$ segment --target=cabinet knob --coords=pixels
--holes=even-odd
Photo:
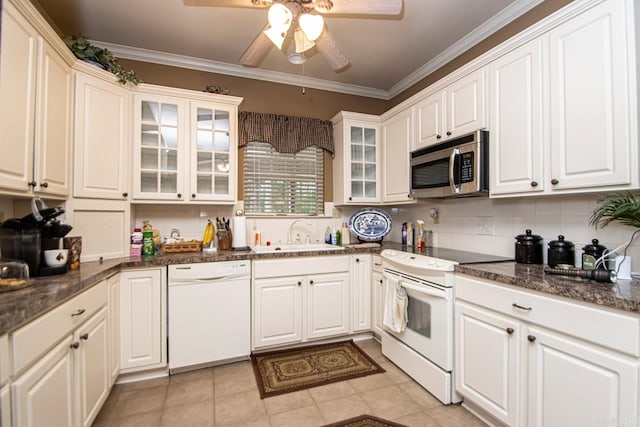
[[[557,185],[559,183],[558,179],[553,178],[551,181],[552,186],[553,185]]]
[[[87,333],[85,333],[81,335],[80,338],[82,340],[88,340],[89,336],[89,334]]]
[[[122,196],[125,198],[129,197],[128,196],[128,194],[129,193],[126,192],[122,193]]]
[[[72,317],[77,316],[79,316],[83,314],[87,310],[83,309],[78,309],[77,311],[71,314]]]
[[[510,335],[514,333],[514,329],[510,327],[508,327],[507,329],[506,327],[506,332]]]
[[[436,139],[440,139],[443,137],[439,134],[437,134],[436,137]]]
[[[44,182],[40,184],[41,187],[46,188],[50,185],[46,182]]]
[[[75,342],[70,345],[70,348],[75,349],[79,348],[80,344],[79,342]]]
[[[177,198],[182,198],[182,194],[181,193],[177,193]]]
[[[351,201],[352,199],[352,197],[349,197],[348,200]]]
[[[383,284],[383,280],[381,279],[379,280],[380,284]]]
[[[528,335],[527,338],[529,342],[534,342],[536,339],[536,337],[532,335]]]
[[[310,285],[313,285],[315,283],[313,282],[315,281],[311,280],[309,281]]]
[[[27,185],[33,188],[35,188],[37,184],[35,181],[31,181],[27,183]]]
[[[297,284],[299,286],[301,286],[301,281],[298,281]]]
[[[412,198],[411,194],[408,194],[408,198]]]
[[[194,193],[193,192],[191,196],[193,200],[194,199],[196,198],[196,194]]]
[[[530,185],[532,186],[530,187],[537,187],[538,185],[539,184],[535,181],[532,181]]]
[[[356,258],[355,261],[357,263],[361,262],[360,261],[359,258]]]
[[[447,131],[446,134],[447,136],[451,136],[452,132],[451,131]]]

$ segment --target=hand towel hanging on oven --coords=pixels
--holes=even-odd
[[[405,330],[407,323],[407,313],[408,299],[406,291],[402,286],[400,280],[394,277],[387,276],[384,308],[383,325],[390,330],[397,333],[401,333]]]

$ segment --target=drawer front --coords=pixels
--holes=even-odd
[[[65,303],[26,325],[12,334],[13,366],[14,375],[19,372],[76,327],[88,319],[102,307],[107,304],[107,290],[106,281],[103,281]]]
[[[308,275],[349,271],[349,256],[323,256],[321,257],[309,257],[281,258],[269,260],[261,260],[253,261],[253,278],[279,277],[299,275]]]
[[[494,282],[457,274],[455,286],[456,300],[463,300],[530,323],[546,327],[571,336],[638,357],[640,353],[640,316],[587,303],[579,303],[560,297],[549,296],[532,291],[523,290],[507,285],[498,284]]]

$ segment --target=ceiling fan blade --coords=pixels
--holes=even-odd
[[[267,0],[255,4],[250,0],[183,0],[183,3],[187,6],[196,6],[229,7],[246,7],[250,8],[255,7],[265,7],[271,4],[272,2]]]
[[[325,29],[316,41],[316,48],[335,72],[345,67],[349,64],[349,61],[338,45],[337,42],[325,28]]]
[[[366,14],[389,15],[396,15],[400,13],[402,9],[402,0],[332,0],[332,6],[326,6],[328,3],[322,0],[315,0],[315,4],[314,8],[319,12],[325,14]]]
[[[244,52],[239,59],[240,64],[245,66],[256,67],[261,63],[273,45],[270,39],[265,35],[264,31],[260,31],[257,36]],[[266,30],[270,26],[268,25],[263,29]]]

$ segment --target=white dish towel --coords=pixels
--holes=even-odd
[[[406,291],[402,286],[399,279],[390,276],[386,276],[386,288],[384,304],[383,326],[396,333],[401,333],[405,330],[407,323],[407,313],[408,299]]]

